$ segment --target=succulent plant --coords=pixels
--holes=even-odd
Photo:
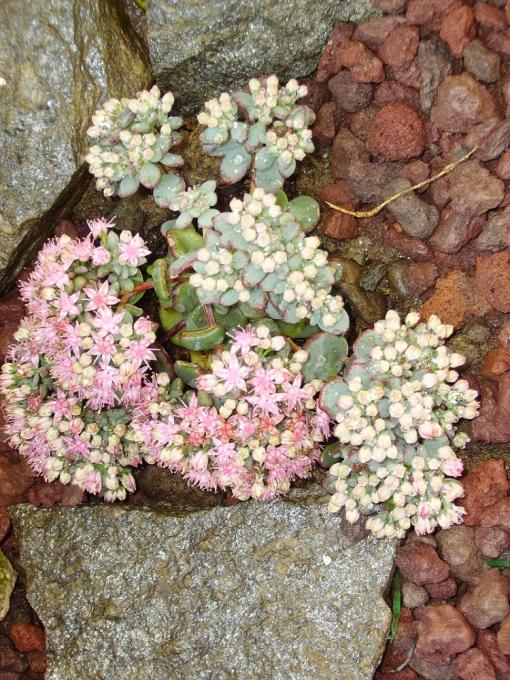
[[[168,207],[171,211],[179,212],[179,216],[174,220],[169,220],[162,225],[162,232],[165,236],[167,229],[174,228],[181,229],[190,225],[193,220],[197,220],[198,226],[203,229],[211,226],[213,217],[219,214],[219,211],[213,208],[217,201],[215,181],[209,180],[200,185],[182,189],[180,184],[173,182],[174,189],[173,192],[168,182],[162,182],[155,192],[154,197],[157,203],[163,207]]]
[[[183,163],[182,157],[168,151],[183,140],[178,130],[182,125],[183,121],[181,117],[169,115],[175,99],[170,91],[161,97],[159,89],[155,86],[150,90],[138,92],[135,98],[109,99],[92,117],[92,126],[88,128],[87,135],[91,145],[85,158],[89,165],[90,172],[96,177],[96,187],[106,196],[118,195],[124,197],[134,194],[141,184],[147,188],[155,189],[165,175],[165,168],[180,167]]]
[[[348,317],[343,307],[342,297],[329,294],[335,279],[333,269],[329,266],[327,253],[319,249],[319,238],[306,236],[306,231],[318,221],[319,212],[316,202],[308,197],[300,197],[296,210],[291,200],[283,209],[278,203],[277,197],[259,187],[244,196],[243,201],[234,198],[230,204],[231,212],[218,215],[213,220],[213,226],[205,232],[204,247],[199,249],[190,263],[195,272],[188,281],[195,288],[199,301],[205,305],[220,305],[226,308],[237,305],[246,316],[261,315],[293,325],[307,320],[309,325],[316,326],[329,333],[342,334],[348,329]],[[305,230],[297,216],[301,211],[307,214]],[[309,221],[310,208],[314,208],[316,219]]]
[[[477,415],[476,391],[469,388],[467,381],[458,379],[458,374],[454,369],[464,363],[464,357],[448,350],[444,342],[454,329],[432,315],[426,323],[419,323],[419,314],[410,313],[402,325],[396,311],[389,311],[384,320],[376,323],[373,329],[359,335],[342,377],[336,377],[322,388],[319,403],[337,424],[333,431],[339,442],[325,451],[323,462],[331,466],[328,486],[333,493],[330,503],[332,512],[345,507],[347,520],[355,523],[361,514],[378,513],[367,521],[367,527],[378,537],[402,536],[412,524],[418,533],[429,533],[436,526],[446,527],[461,521],[463,510],[452,502],[463,494],[462,485],[446,477],[460,475],[463,467],[451,446],[463,447],[469,439],[463,433],[455,434],[455,424],[462,418],[472,419]]]
[[[295,172],[296,163],[314,150],[309,127],[315,120],[315,115],[309,107],[297,104],[297,100],[308,94],[306,86],[300,86],[294,78],[283,87],[279,87],[279,80],[274,74],[264,79],[251,79],[245,92],[223,93],[217,98],[206,102],[204,111],[198,113],[198,121],[207,127],[200,137],[206,154],[222,157],[221,168],[222,179],[227,183],[235,183],[244,177],[252,167],[252,178],[256,186],[262,187],[267,191],[274,192],[281,188],[285,180]]]

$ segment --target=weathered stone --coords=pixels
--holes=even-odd
[[[425,238],[431,235],[437,225],[439,217],[438,211],[436,207],[423,201],[412,191],[390,203],[386,208],[399,223],[408,235],[418,238]],[[381,198],[387,198],[397,194],[408,189],[413,185],[407,180],[402,178],[395,180],[384,187],[384,191]]]
[[[466,132],[474,125],[494,117],[496,112],[494,102],[488,90],[478,83],[471,74],[465,72],[460,75],[448,76],[438,88],[436,101],[432,108],[431,113],[432,122],[440,129],[449,132]]]
[[[204,510],[187,507],[177,509],[164,504],[150,507],[96,506],[71,509],[40,510],[27,505],[15,507],[12,512],[21,548],[21,558],[27,572],[27,595],[45,627],[48,656],[47,680],[78,680],[95,677],[162,680],[176,676],[183,680],[271,678],[275,680],[330,679],[332,667],[339,676],[362,680],[371,678],[383,652],[391,613],[381,596],[391,576],[395,544],[370,537],[352,545],[340,530],[340,519],[327,514],[327,499],[322,491],[294,490],[288,499],[269,503],[250,502]]]
[[[464,48],[463,56],[466,69],[472,73],[479,80],[486,83],[491,83],[497,81],[500,76],[501,59],[496,53],[489,51],[480,40],[474,40]]]
[[[321,52],[335,23],[340,20],[359,21],[374,14],[375,10],[368,0],[326,0],[318,5],[314,0],[286,0],[276,3],[271,0],[222,0],[215,2],[189,2],[185,0],[150,0],[147,13],[149,48],[156,82],[165,90],[172,89],[184,111],[196,111],[208,97],[244,85],[248,79],[266,73],[276,73],[282,79],[306,76],[317,68]]]
[[[420,90],[420,104],[423,112],[428,113],[430,110],[435,100],[438,87],[445,78],[451,74],[452,68],[448,50],[444,43],[436,36],[432,36],[431,38],[420,42],[418,49],[418,59],[422,72],[422,82]]]
[[[15,0],[0,2],[0,72],[7,82],[2,89],[2,104],[0,112],[0,196],[0,293],[5,291],[26,262],[30,261],[61,215],[79,199],[88,173],[82,168],[82,155],[86,147],[85,133],[98,102],[109,96],[128,96],[147,85],[151,80],[147,57],[140,39],[132,27],[121,0],[92,0],[88,2],[33,0],[22,5]]]

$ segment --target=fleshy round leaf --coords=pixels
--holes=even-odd
[[[348,353],[348,345],[345,338],[327,333],[319,333],[313,336],[305,343],[304,348],[308,354],[308,358],[303,367],[303,375],[306,382],[318,379],[325,382],[330,380],[340,372],[344,360]]]

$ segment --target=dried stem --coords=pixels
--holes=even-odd
[[[367,218],[372,217],[377,214],[390,203],[415,190],[426,186],[449,173],[459,165],[473,155],[479,146],[476,146],[459,159],[445,166],[440,172],[428,179],[406,189],[388,198],[383,202],[371,210],[365,211],[352,211],[346,208],[341,207],[326,201],[327,206],[344,214],[353,216],[357,218]]]

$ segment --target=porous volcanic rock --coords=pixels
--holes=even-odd
[[[99,505],[79,508],[43,510],[26,505],[13,507],[12,513],[21,548],[21,559],[27,573],[27,596],[45,627],[48,658],[47,680],[81,680],[94,677],[199,680],[210,678],[269,678],[273,680],[330,679],[332,667],[339,677],[368,680],[372,677],[383,651],[391,614],[382,597],[392,572],[395,544],[368,537],[353,545],[340,529],[340,520],[328,514],[326,493],[318,490],[294,490],[286,500],[265,503],[249,502],[203,510],[191,507],[173,508],[165,504],[143,507]]]
[[[108,97],[130,96],[150,83],[151,77],[145,48],[130,22],[121,0],[77,2],[73,0],[61,0],[57,3],[38,0],[22,3],[12,0],[4,0],[0,5],[0,74],[7,82],[1,91],[0,126],[0,293],[5,292],[26,262],[31,260],[62,214],[78,201],[85,186],[88,174],[82,166],[82,156],[86,146],[85,132],[98,103]]]
[[[425,145],[425,131],[421,120],[415,110],[406,104],[397,103],[384,106],[375,117],[370,128],[368,136],[368,148],[371,153],[382,156],[390,161],[407,160],[422,155]]]

